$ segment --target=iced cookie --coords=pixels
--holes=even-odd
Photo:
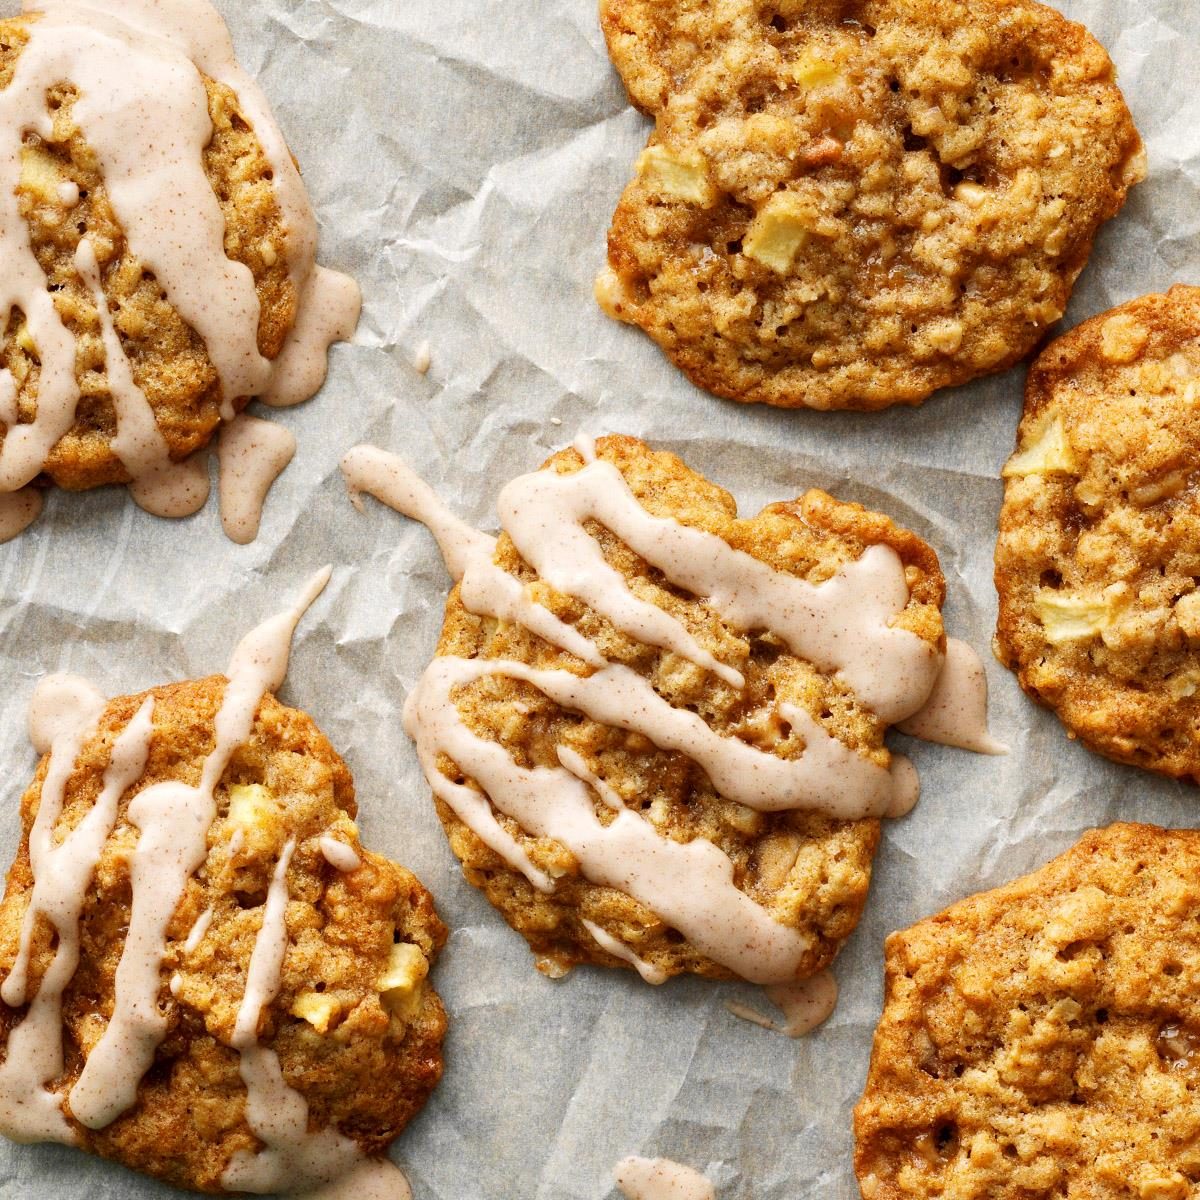
[[[454,850],[468,877],[528,941],[545,973],[559,976],[578,962],[633,967],[652,983],[683,972],[773,984],[809,977],[826,966],[859,920],[882,816],[906,811],[915,798],[915,773],[884,745],[887,728],[923,708],[943,667],[942,576],[932,548],[887,518],[815,491],[742,520],[730,495],[680,462],[631,438],[611,437],[554,455],[543,469],[512,481],[500,494],[501,534],[497,540],[463,526],[394,456],[363,446],[342,464],[352,492],[366,491],[431,526],[458,585],[450,596],[436,657],[408,698],[404,715]]]
[[[966,900],[888,940],[885,1002],[864,1094],[855,1112],[857,1172],[864,1200],[936,1197],[1025,1200],[1030,1197],[1077,1196],[1097,1200],[1181,1200],[1192,1195],[1200,1175],[1200,1108],[1194,1086],[1195,1056],[1200,1040],[1200,924],[1200,834],[1118,824],[1088,835],[1075,847],[1026,879]]]
[[[1130,187],[1144,176],[1144,153],[1106,52],[1083,28],[1033,0],[727,0],[705,5],[676,0],[601,0],[601,17],[609,51],[635,105],[655,119],[655,128],[615,212],[596,297],[610,315],[643,328],[695,384],[730,399],[789,407],[877,409],[896,403],[917,404],[935,390],[1008,367],[1028,355],[1062,314],[1100,225],[1119,211]]]
[[[274,404],[297,403],[321,387],[328,344],[353,332],[360,299],[353,281],[315,266],[316,222],[297,169],[258,85],[237,64],[224,22],[206,0],[97,0],[87,5],[30,1],[24,15],[0,22],[0,136],[8,142],[0,161],[0,271],[7,282],[7,316],[0,325],[0,498],[11,515],[26,484],[51,481],[70,490],[127,482],[141,505],[166,516],[195,511],[208,496],[207,476],[181,465],[257,395]]]
[[[179,1186],[210,1192],[291,1192],[352,1175],[360,1186],[391,1177],[395,1196],[407,1195],[401,1175],[378,1156],[423,1104],[440,1077],[445,1012],[425,976],[446,935],[427,892],[409,871],[361,847],[353,785],[344,762],[308,716],[278,702],[292,628],[324,580],[318,578],[299,607],[259,627],[239,645],[226,674],[106,701],[82,680],[50,676],[35,693],[30,730],[43,758],[21,805],[23,836],[0,909],[0,1033],[0,1131],[20,1141],[52,1140],[77,1145]]]
[[[995,561],[1000,608],[996,645],[999,658],[1016,671],[1026,692],[1056,712],[1074,737],[1113,759],[1179,777],[1200,778],[1200,518],[1196,503],[1196,468],[1200,439],[1200,288],[1176,287],[1168,295],[1145,297],[1089,321],[1049,346],[1031,369],[1016,453],[1005,468],[1006,488]]]

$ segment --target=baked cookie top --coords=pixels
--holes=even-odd
[[[1200,591],[1200,515],[1197,511],[1195,467],[1200,448],[1200,289],[1176,286],[1168,295],[1144,297],[1086,322],[1045,349],[1030,372],[1016,453],[1005,468],[1006,487],[996,554],[996,582],[1000,597],[997,655],[1018,674],[1025,691],[1057,713],[1071,733],[1100,754],[1174,776],[1200,777]]]
[[[0,263],[9,286],[9,309],[0,322],[0,493],[12,493],[40,477],[72,490],[133,481],[137,499],[153,511],[172,507],[164,496],[173,466],[201,447],[255,395],[283,404],[306,399],[321,383],[328,343],[353,331],[359,300],[354,283],[315,266],[316,222],[296,167],[262,93],[237,64],[225,25],[207,0],[144,5],[98,0],[86,7],[55,4],[0,22],[0,133],[14,153],[0,164],[4,211],[0,229]]]
[[[790,407],[878,409],[897,403],[917,404],[935,390],[1008,367],[1028,355],[1062,313],[1101,223],[1115,214],[1145,170],[1142,146],[1104,50],[1082,27],[1029,0],[601,0],[601,17],[610,53],[634,104],[655,118],[655,128],[614,216],[596,298],[613,317],[641,326],[696,385],[731,399]]]
[[[411,873],[360,845],[352,780],[344,763],[309,717],[260,691],[263,638],[221,675],[104,702],[80,681],[52,677],[35,697],[34,727],[49,728],[51,745],[21,803],[23,835],[0,908],[0,1039],[0,1130],[20,1140],[55,1140],[75,1144],[178,1186],[210,1192],[275,1191],[322,1182],[370,1163],[419,1110],[440,1077],[445,1011],[425,976],[446,937],[429,895]]]
[[[495,540],[460,526],[394,458],[364,446],[343,463],[349,482],[432,526],[455,578],[436,657],[408,699],[405,715],[452,846],[468,877],[528,941],[543,972],[558,976],[580,963],[633,967],[652,983],[682,972],[776,984],[809,976],[826,966],[856,924],[865,900],[881,817],[915,800],[911,764],[891,756],[883,741],[889,726],[922,707],[941,667],[943,580],[933,549],[886,517],[815,491],[741,519],[732,496],[670,455],[623,436],[561,452],[501,491],[501,535]]]
[[[1031,1196],[1076,1195],[1102,1200],[1190,1197],[1200,1173],[1200,1115],[1194,1087],[1195,1051],[1200,1042],[1200,924],[1200,833],[1119,824],[1096,832],[1037,872],[1000,889],[970,898],[886,941],[886,995],[864,1094],[855,1112],[856,1168],[864,1200],[944,1196],[1015,1200]]]

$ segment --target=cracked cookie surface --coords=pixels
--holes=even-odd
[[[696,385],[731,399],[790,407],[875,409],[924,400],[932,391],[1011,366],[1026,356],[1061,315],[1101,224],[1120,210],[1129,188],[1144,176],[1144,154],[1106,51],[1082,28],[1032,0],[601,0],[601,17],[611,56],[635,105],[655,118],[654,131],[615,212],[596,297],[610,315],[643,328]]]

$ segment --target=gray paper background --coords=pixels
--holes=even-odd
[[[301,163],[322,224],[322,260],[359,278],[366,302],[356,344],[335,350],[329,386],[310,404],[275,416],[299,437],[298,456],[273,490],[258,542],[238,548],[223,537],[215,507],[174,525],[146,516],[118,489],[50,497],[41,523],[0,550],[0,842],[4,862],[18,838],[17,801],[36,763],[25,732],[25,704],[44,672],[81,671],[111,695],[222,669],[240,634],[281,606],[317,566],[334,563],[334,581],[302,625],[283,698],[313,714],[355,772],[365,842],[411,866],[432,890],[453,935],[435,978],[452,1016],[445,1082],[395,1147],[420,1200],[612,1200],[611,1166],[626,1153],[664,1154],[708,1171],[722,1200],[855,1200],[849,1112],[861,1088],[881,999],[883,937],[954,900],[1037,867],[1088,828],[1120,817],[1195,826],[1200,810],[1194,790],[1100,761],[1066,739],[1054,717],[1035,709],[988,656],[994,731],[1014,752],[998,760],[897,740],[920,768],[924,798],[910,818],[886,826],[867,915],[836,965],[843,1000],[829,1024],[795,1043],[731,1017],[725,1000],[760,1001],[753,989],[683,979],[653,990],[628,973],[581,969],[559,983],[538,976],[523,942],[459,876],[400,723],[400,704],[434,647],[448,579],[427,533],[371,501],[362,517],[347,503],[336,462],[364,439],[401,453],[468,518],[490,529],[498,487],[583,431],[628,431],[670,448],[737,495],[745,512],[816,485],[883,510],[918,531],[938,549],[949,585],[948,627],[986,655],[996,610],[990,570],[1004,463],[1021,406],[1021,370],[937,397],[920,409],[869,415],[785,413],[739,407],[694,390],[642,334],[604,319],[590,297],[611,211],[649,127],[629,106],[605,53],[592,0],[219,0],[243,62],[259,76]],[[1200,282],[1200,5],[1191,0],[1062,0],[1109,48],[1150,153],[1151,178],[1104,232],[1064,325],[1176,281]],[[174,1195],[119,1168],[59,1147],[16,1147],[0,1142],[0,1198],[101,1199]],[[409,365],[426,339],[434,362],[424,378]]]

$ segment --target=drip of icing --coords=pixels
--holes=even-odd
[[[387,1159],[363,1159],[345,1175],[329,1183],[311,1190],[288,1193],[292,1200],[411,1200],[412,1192],[408,1182],[402,1171]]]
[[[787,760],[736,738],[718,735],[698,714],[671,706],[644,676],[620,664],[609,664],[584,677],[562,669],[538,669],[521,662],[489,659],[465,660],[447,656],[435,659],[409,697],[404,718],[409,734],[420,742],[424,725],[443,724],[438,714],[457,711],[449,697],[457,687],[492,674],[528,682],[563,707],[582,712],[600,723],[642,734],[661,749],[683,753],[703,769],[720,795],[761,812],[790,811],[801,808],[842,819],[884,816],[891,810],[896,793],[890,771],[844,746],[798,705],[780,704],[777,711],[807,742],[803,755]]]
[[[632,966],[646,983],[656,986],[664,984],[669,979],[666,972],[641,958],[624,943],[590,920],[583,919],[582,924],[602,949]]]
[[[893,797],[891,805],[883,815],[890,818],[900,818],[912,811],[920,797],[920,782],[918,773],[912,762],[905,756],[893,753],[890,771],[893,779]]]
[[[72,1113],[86,1128],[103,1128],[133,1104],[140,1083],[167,1028],[158,1006],[159,974],[166,947],[166,930],[190,877],[207,858],[207,833],[217,814],[214,791],[235,751],[248,738],[262,696],[279,688],[286,672],[291,637],[300,618],[324,587],[330,575],[328,567],[311,580],[295,607],[269,620],[247,635],[233,652],[222,702],[215,719],[216,744],[204,763],[198,786],[168,780],[140,791],[128,808],[128,818],[141,832],[129,866],[133,896],[127,936],[116,974],[114,1012],[101,1038],[93,1048],[69,1096]]]
[[[214,911],[211,906],[203,911],[194,923],[185,940],[183,947],[185,954],[190,955],[196,950],[205,937],[213,919]]]
[[[317,266],[312,273],[300,298],[296,323],[275,363],[271,382],[260,398],[267,405],[278,408],[294,406],[307,400],[321,389],[327,376],[329,349],[334,342],[347,341],[353,336],[360,315],[362,300],[358,284],[347,276]]]
[[[204,507],[210,494],[210,483],[207,464],[207,451],[203,449],[182,462],[168,464],[134,480],[128,486],[129,493],[139,507],[155,516],[178,519],[192,515]]]
[[[223,529],[231,541],[243,545],[252,542],[258,534],[264,502],[269,489],[294,456],[297,442],[290,431],[275,423],[254,418],[242,413],[221,430],[218,448],[220,509]]]
[[[766,629],[778,635],[796,655],[843,676],[864,705],[889,724],[919,708],[932,690],[940,665],[935,651],[922,638],[890,624],[909,603],[903,563],[892,549],[875,544],[824,583],[813,585],[730,546],[723,538],[667,518],[654,517],[643,508],[618,469],[607,461],[595,460],[576,473],[538,471],[516,479],[504,488],[498,501],[501,523],[520,555],[555,589],[577,597],[642,643],[669,649],[717,673],[734,687],[742,687],[741,675],[726,667],[718,669],[679,622],[664,611],[633,596],[621,574],[610,567],[583,522],[593,518],[682,589],[706,600],[730,624],[746,633]]]
[[[589,768],[580,754],[565,745],[558,745],[557,756],[560,762],[572,775],[591,786],[608,806],[617,811],[622,811],[625,807],[623,799],[614,789],[593,772]]]
[[[73,207],[80,201],[80,190],[77,184],[70,179],[61,183],[57,190],[58,199],[63,206],[67,208]]]
[[[405,727],[416,742],[419,758],[434,791],[485,842],[543,891],[552,892],[555,882],[538,869],[494,817],[486,797],[491,796],[528,834],[556,839],[572,851],[585,878],[633,896],[682,933],[705,955],[757,983],[790,980],[811,947],[811,939],[782,925],[733,883],[733,862],[713,843],[699,838],[685,844],[662,837],[648,821],[626,808],[607,826],[596,818],[588,786],[563,768],[524,768],[515,763],[503,746],[475,736],[462,721],[449,697],[459,685],[489,674],[492,662],[437,658],[419,682],[405,707]],[[520,663],[504,664],[506,674],[537,680],[537,686],[584,681],[566,672],[536,672]],[[484,793],[449,779],[437,766],[442,753],[462,766]]]
[[[258,1045],[258,1026],[263,1009],[271,1003],[277,994],[287,942],[285,917],[288,894],[286,875],[295,849],[295,842],[292,838],[285,845],[277,862],[263,911],[262,923],[252,951],[243,998],[237,1015],[233,1038],[234,1048],[243,1051]]]
[[[802,981],[769,986],[764,989],[766,996],[784,1014],[784,1022],[780,1024],[749,1007],[736,1002],[729,1002],[726,1007],[735,1016],[792,1038],[807,1036],[827,1020],[835,1009],[838,996],[838,986],[832,973],[826,970]]]
[[[231,1191],[269,1192],[333,1181],[359,1165],[363,1157],[356,1143],[328,1127],[314,1134],[308,1131],[308,1109],[303,1097],[285,1082],[277,1055],[258,1042],[258,1027],[263,1009],[272,1002],[278,991],[287,942],[286,911],[288,892],[286,875],[295,843],[289,840],[281,854],[267,896],[261,925],[251,956],[244,995],[236,1020],[233,1043],[240,1055],[240,1073],[247,1090],[246,1119],[253,1133],[264,1143],[258,1152],[237,1151],[222,1176],[222,1186]]]
[[[96,721],[105,706],[106,700],[87,679],[66,673],[46,676],[37,686],[30,703],[28,729],[31,743],[36,751],[42,755],[52,752],[58,738],[68,735],[79,735]]]
[[[245,834],[243,829],[239,826],[234,832],[230,838],[229,851],[231,857],[235,857],[243,850],[245,843]]]
[[[116,415],[117,429],[111,447],[133,478],[158,477],[170,470],[171,463],[168,446],[158,427],[153,409],[145,394],[136,382],[113,321],[103,288],[100,268],[91,240],[85,236],[79,242],[74,259],[76,271],[91,293],[99,317],[109,388]]]
[[[618,1187],[627,1200],[717,1200],[712,1182],[693,1169],[666,1159],[649,1159],[633,1156],[624,1159],[617,1166],[614,1173]]]
[[[351,846],[331,836],[322,836],[319,840],[319,847],[323,856],[330,865],[342,872],[351,872],[358,869],[361,864],[360,856]]]
[[[980,658],[971,646],[957,638],[948,638],[944,666],[924,707],[897,727],[900,731],[925,740],[990,755],[1005,755],[1010,749],[992,737],[988,731],[987,712],[988,693],[986,675]]]
[[[7,1136],[24,1141],[54,1140],[71,1143],[77,1139],[61,1112],[61,1097],[46,1086],[63,1072],[62,998],[79,962],[79,928],[82,905],[105,842],[115,825],[120,798],[144,773],[152,730],[153,700],[147,699],[115,742],[98,798],[81,821],[56,845],[54,831],[64,805],[65,787],[83,742],[94,729],[100,710],[93,695],[59,683],[42,695],[42,702],[58,711],[50,763],[41,790],[38,812],[29,837],[30,862],[35,882],[23,920],[16,960],[0,991],[4,1003],[14,1009],[28,1002],[28,968],[38,917],[51,921],[59,939],[54,955],[25,1016],[9,1034],[6,1059],[0,1069],[0,1127]]]
[[[351,337],[362,299],[353,280],[315,267],[316,221],[290,152],[259,87],[238,64],[225,23],[207,0],[25,0],[25,12],[38,11],[10,83],[0,95],[0,128],[17,133],[0,146],[0,259],[5,265],[0,307],[21,309],[41,363],[35,420],[18,423],[11,377],[0,382],[0,419],[7,430],[0,451],[0,492],[15,493],[41,471],[53,447],[73,425],[80,394],[75,375],[76,341],[57,313],[19,213],[16,192],[21,170],[21,131],[53,132],[45,100],[48,88],[66,79],[79,89],[73,115],[103,169],[107,194],[132,252],[161,285],[174,308],[204,342],[220,381],[223,419],[233,420],[238,399],[261,393],[276,403],[295,403],[314,393],[324,380],[328,346],[336,338]],[[259,301],[251,270],[226,256],[224,215],[203,169],[203,154],[212,134],[206,91],[198,69],[233,89],[270,165],[272,184],[282,217],[283,247],[269,247],[271,257],[283,254],[296,295],[297,317],[286,346],[273,364],[258,352]],[[113,448],[134,479],[131,489],[138,504],[159,515],[189,515],[207,499],[207,478],[170,462],[152,410],[135,382],[109,313],[94,249],[84,238],[75,265],[97,305],[118,429]],[[78,203],[78,188],[65,183],[57,198],[67,206]],[[12,502],[0,508],[0,534],[11,525]]]
[[[0,543],[4,543],[16,537],[34,522],[41,514],[44,503],[42,493],[37,487],[24,487],[12,492],[0,492]]]
[[[454,515],[429,486],[394,456],[370,446],[359,446],[346,453],[341,464],[352,499],[361,510],[360,494],[365,491],[401,513],[424,524],[436,539],[449,572],[456,581],[461,580],[466,569],[477,558],[491,558],[495,545],[494,539],[476,530]]]

